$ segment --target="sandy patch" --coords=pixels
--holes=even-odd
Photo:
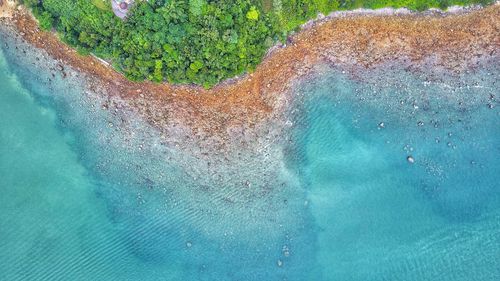
[[[16,5],[15,1],[11,0],[0,0],[0,18],[12,18],[15,10]]]

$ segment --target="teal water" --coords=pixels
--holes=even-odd
[[[331,67],[319,66],[315,75],[297,84],[295,104],[290,114],[290,141],[274,142],[270,159],[250,154],[243,163],[231,163],[232,168],[211,176],[202,161],[163,144],[159,133],[129,111],[110,112],[100,107],[103,101],[80,82],[77,73],[67,70],[66,78],[54,70],[56,65],[36,63],[42,55],[0,33],[0,157],[0,280],[279,280],[317,281],[330,280],[500,280],[500,117],[498,101],[500,70],[495,62],[486,62],[476,70],[455,77],[432,69],[427,73],[410,73],[391,66],[372,71],[362,79]],[[408,155],[414,158],[414,164],[407,161]]]
[[[304,85],[305,98],[301,127],[297,134],[298,144],[292,164],[305,182],[314,218],[319,229],[317,258],[325,280],[497,280],[500,275],[499,265],[500,247],[500,190],[499,179],[500,119],[498,111],[492,107],[498,88],[491,69],[456,79],[430,81],[408,73],[386,71],[375,73],[374,79],[384,85],[377,88],[373,82],[356,82],[331,69],[327,69],[317,81]],[[412,165],[406,160],[411,155],[415,161]],[[384,75],[392,78],[379,79]]]

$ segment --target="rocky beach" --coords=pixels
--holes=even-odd
[[[431,11],[423,13],[413,13],[403,9],[397,10],[386,9],[380,12],[361,11],[355,12],[339,12],[307,24],[301,31],[290,37],[285,45],[276,46],[267,56],[263,63],[252,73],[222,83],[208,90],[195,86],[130,82],[107,65],[90,56],[82,56],[60,41],[55,34],[41,31],[35,21],[24,8],[14,9],[8,0],[3,6],[11,12],[4,11],[2,24],[16,30],[19,37],[38,48],[44,49],[49,56],[59,61],[62,69],[67,66],[73,68],[88,77],[89,83],[101,89],[109,96],[119,96],[153,125],[167,131],[175,125],[180,125],[193,136],[199,136],[199,141],[208,141],[221,145],[229,138],[243,138],[249,128],[256,127],[263,120],[273,119],[283,111],[292,98],[287,94],[294,80],[309,75],[316,64],[325,63],[342,69],[354,77],[363,78],[363,72],[382,66],[387,62],[395,62],[414,72],[425,70],[431,65],[452,73],[459,73],[475,67],[483,61],[498,60],[500,15],[500,5],[495,5],[482,9],[456,9],[451,12]]]
[[[1,238],[8,242],[0,246],[0,270],[11,280],[53,280],[59,278],[87,280],[333,280],[475,280],[496,280],[495,261],[499,222],[498,159],[498,79],[500,55],[500,5],[414,12],[404,9],[360,10],[334,13],[307,23],[284,43],[272,48],[255,71],[223,82],[210,89],[189,85],[130,81],[112,68],[110,63],[91,56],[83,56],[60,40],[55,32],[43,32],[29,12],[12,1],[0,0],[0,69],[2,108],[0,139],[0,175],[4,176],[6,195],[1,200]]]
[[[52,76],[61,75],[64,80],[70,71],[83,82],[88,91],[96,94],[102,102],[98,106],[116,115],[133,112],[159,131],[163,144],[185,152],[206,164],[211,173],[229,183],[233,174],[237,174],[246,159],[255,157],[254,163],[264,163],[261,174],[265,174],[272,179],[272,173],[264,173],[279,163],[283,156],[280,146],[289,142],[288,130],[294,125],[292,110],[294,105],[301,100],[294,89],[302,81],[306,81],[326,64],[356,80],[368,82],[379,88],[378,81],[370,81],[370,72],[385,72],[390,73],[391,69],[403,69],[412,73],[423,73],[431,81],[437,72],[456,77],[485,63],[498,60],[500,41],[499,30],[500,6],[496,5],[482,9],[475,8],[465,9],[458,8],[449,13],[436,10],[420,13],[414,13],[404,9],[394,10],[339,12],[306,24],[303,29],[289,38],[285,45],[278,45],[271,50],[263,62],[254,72],[222,83],[211,89],[204,89],[198,86],[131,82],[104,62],[92,56],[81,56],[73,49],[60,41],[55,33],[41,31],[28,11],[21,6],[16,7],[11,0],[4,3],[2,26],[17,42],[26,42],[28,47],[22,52],[32,52],[32,47],[40,50],[37,60],[40,65],[51,65]],[[220,171],[234,171],[221,176]],[[246,156],[240,153],[241,149],[247,151]]]

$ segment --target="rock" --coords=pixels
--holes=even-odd
[[[283,255],[286,257],[289,257],[290,256],[290,252],[288,246],[284,245],[282,248]]]
[[[415,160],[411,155],[407,157],[407,161],[411,164],[412,164],[416,161]]]

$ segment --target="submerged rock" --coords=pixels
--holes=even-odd
[[[411,164],[413,164],[415,161],[414,157],[410,155],[410,156],[407,157],[407,161]]]

